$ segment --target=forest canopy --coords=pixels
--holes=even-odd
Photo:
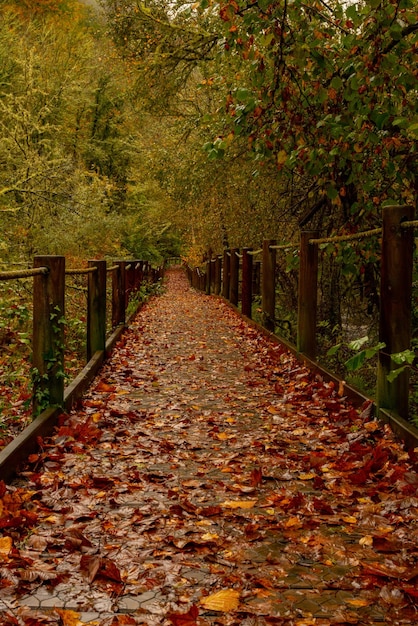
[[[69,0],[10,0],[0,3],[3,18],[0,27],[0,205],[2,258],[26,262],[36,253],[63,253],[78,257],[127,254],[156,260],[180,253],[197,263],[207,249],[217,253],[229,246],[257,245],[265,237],[295,238],[299,223],[325,232],[362,229],[379,224],[382,204],[415,203],[417,187],[418,91],[418,17],[414,0],[374,0],[356,3],[315,0],[203,0],[199,2],[140,0],[101,0],[100,9]]]

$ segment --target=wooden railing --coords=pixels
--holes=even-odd
[[[390,206],[383,209],[382,228],[353,235],[320,239],[316,231],[301,231],[298,248],[299,264],[298,287],[297,336],[295,352],[315,363],[317,355],[318,250],[320,246],[328,241],[344,241],[374,236],[381,236],[381,273],[380,296],[379,341],[386,346],[378,354],[376,401],[378,415],[391,423],[399,417],[404,422],[408,422],[409,372],[406,368],[391,383],[387,377],[396,367],[390,356],[411,348],[411,305],[414,238],[414,229],[418,224],[413,221],[414,206]],[[259,266],[258,279],[261,283],[261,318],[264,329],[275,332],[276,264],[276,254],[289,249],[289,244],[277,244],[276,240],[264,240],[262,249],[255,251],[249,248],[225,250],[223,254],[207,260],[204,267],[196,268],[188,267],[187,272],[192,286],[209,294],[221,295],[236,307],[241,299],[241,313],[251,318],[251,304],[257,285],[257,274],[254,270],[254,258],[261,254],[261,282]],[[241,283],[240,294],[238,287]]]
[[[103,362],[123,332],[130,318],[129,310],[131,302],[140,306],[140,300],[135,298],[135,294],[150,283],[157,283],[163,275],[164,267],[153,268],[148,262],[139,260],[115,261],[109,267],[104,260],[90,260],[87,267],[82,269],[66,269],[64,256],[39,256],[34,258],[34,268],[15,272],[0,272],[0,281],[33,277],[33,330],[32,328],[34,420],[0,452],[0,479],[6,481],[12,477],[20,463],[24,461],[30,453],[36,450],[41,439],[52,432],[62,411],[71,409],[77,399],[81,397],[99,370]],[[65,307],[65,277],[87,274],[86,300],[87,304],[86,329],[87,363],[69,384],[64,388],[65,373],[64,369]],[[108,298],[107,279],[111,275],[110,294]],[[111,318],[107,321],[107,308]]]
[[[113,342],[113,337],[126,323],[126,313],[130,297],[136,293],[144,283],[157,281],[162,277],[163,267],[152,268],[149,262],[140,260],[114,261],[110,267],[105,260],[90,260],[86,268],[80,269],[66,268],[66,261],[64,256],[35,256],[33,269],[13,272],[0,272],[0,281],[33,277],[33,304],[32,349],[34,414],[38,413],[49,406],[64,406],[66,398],[64,392],[65,373],[64,368],[65,326],[65,290],[66,276],[87,274],[86,355],[87,363],[94,359],[99,362]],[[107,276],[111,274],[111,334],[107,337]]]

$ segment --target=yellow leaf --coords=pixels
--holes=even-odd
[[[370,535],[366,535],[359,540],[359,544],[363,546],[372,546],[373,544],[373,537]]]
[[[364,424],[364,428],[369,432],[374,432],[380,428],[381,426],[381,424],[377,421],[372,421]]]
[[[297,516],[289,518],[284,524],[284,527],[289,528],[298,525],[300,525],[300,520]]]
[[[310,480],[315,478],[316,476],[316,474],[311,472],[309,473],[303,473],[299,474],[299,479],[304,480]]]
[[[224,432],[221,432],[216,434],[216,438],[219,440],[226,440],[230,438],[231,436]]]
[[[202,540],[207,541],[211,541],[215,540],[219,538],[219,535],[215,533],[208,533],[210,532],[203,534],[201,537]]]
[[[238,608],[239,602],[239,592],[235,590],[231,589],[226,589],[201,599],[200,603],[205,609],[210,610],[225,612],[233,611]]]
[[[369,605],[371,601],[364,598],[352,598],[354,599],[349,599],[345,600],[345,602],[353,606],[358,607],[364,607]]]
[[[247,509],[252,508],[256,505],[256,500],[239,500],[235,501],[226,501],[222,503],[221,504],[222,507],[227,508],[233,509],[238,508]]]
[[[80,620],[79,621],[80,614],[74,611],[70,610],[66,610],[58,608],[54,608],[55,612],[60,616],[63,626],[83,626],[84,623]]]
[[[0,555],[4,556],[8,556],[12,548],[13,542],[12,538],[7,536],[5,537],[0,538]]]
[[[277,155],[277,163],[280,165],[284,164],[286,162],[287,158],[287,154],[285,150],[280,150]]]
[[[343,518],[342,516],[342,521],[349,524],[356,524],[358,519],[352,516],[344,516]]]

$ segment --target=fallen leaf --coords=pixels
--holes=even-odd
[[[8,536],[0,538],[0,555],[6,557],[8,556],[12,548],[13,542],[12,538]]]
[[[85,624],[79,618],[80,614],[74,611],[57,608],[53,610],[60,616],[62,625],[65,626],[82,626]]]
[[[257,501],[255,500],[239,500],[235,501],[226,501],[220,504],[224,508],[236,509],[239,508],[245,509],[249,509],[254,507]]]
[[[205,609],[223,612],[229,612],[237,609],[239,604],[239,598],[240,594],[237,590],[231,589],[225,589],[208,596],[200,600],[200,603]]]
[[[345,601],[346,603],[356,607],[363,607],[371,605],[371,601],[364,598],[354,598],[352,599],[346,599]]]
[[[185,613],[170,613],[166,616],[171,622],[175,626],[193,626],[197,625],[197,619],[199,615],[199,611],[198,606],[194,605]]]

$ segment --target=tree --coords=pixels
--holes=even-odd
[[[225,126],[238,137],[245,137],[249,143],[249,151],[257,158],[275,162],[279,176],[307,179],[306,191],[309,200],[324,196],[334,205],[333,225],[374,216],[374,207],[385,201],[413,201],[417,180],[416,140],[418,133],[416,110],[417,69],[415,61],[418,28],[415,3],[411,0],[372,2],[347,5],[336,0],[329,3],[307,0],[270,2],[265,0],[254,3],[243,0],[221,0],[219,4],[220,15],[224,28],[226,54],[240,55],[244,65],[238,80],[230,81],[226,103]],[[215,141],[209,150],[217,150]]]

